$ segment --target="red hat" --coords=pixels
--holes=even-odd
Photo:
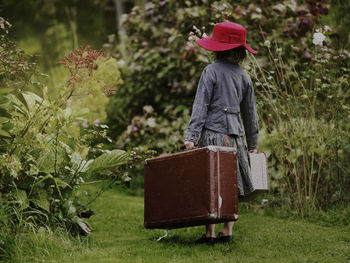
[[[246,42],[246,29],[242,26],[236,23],[230,22],[223,22],[215,25],[213,31],[213,36],[197,40],[197,44],[203,48],[207,50],[214,51],[224,51],[232,49],[241,46],[245,47],[248,51],[256,55],[258,52],[251,48]]]

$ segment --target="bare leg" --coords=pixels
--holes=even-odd
[[[206,225],[206,237],[215,237],[215,224],[208,224],[210,225]]]
[[[222,230],[222,235],[225,236],[232,236],[232,230],[234,223],[234,221],[229,221],[231,222],[226,222],[225,221],[224,226]]]

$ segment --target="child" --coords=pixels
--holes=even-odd
[[[193,106],[191,119],[188,126],[185,142],[186,149],[190,149],[194,148],[194,144],[199,138],[198,147],[204,147],[209,145],[226,146],[236,147],[239,165],[238,174],[238,188],[240,197],[248,195],[252,190],[251,179],[248,157],[248,151],[257,151],[258,129],[258,124],[254,91],[250,77],[238,64],[243,61],[246,55],[246,50],[254,54],[258,53],[246,44],[246,29],[242,26],[238,24],[229,22],[215,24],[212,37],[197,40],[197,43],[206,50],[215,51],[216,59],[213,63],[206,66],[202,73],[198,86]],[[205,235],[195,241],[196,244],[205,243],[212,245],[216,242],[221,243],[229,242],[232,238],[232,232],[233,222],[226,222],[221,232],[215,238],[215,224],[207,225]],[[246,136],[247,148],[244,142],[244,135]],[[242,116],[243,124],[242,123],[240,115]]]

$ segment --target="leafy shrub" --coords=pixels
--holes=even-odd
[[[117,143],[119,147],[127,149],[137,153],[135,156],[144,155],[144,158],[150,158],[165,152],[176,152],[180,150],[183,145],[183,140],[189,118],[189,111],[186,107],[180,106],[175,107],[170,105],[165,109],[164,113],[166,117],[157,115],[152,106],[148,105],[143,107],[144,113],[142,116],[135,116],[132,120],[126,131],[119,137]],[[140,195],[143,195],[143,163],[140,162],[128,169],[128,174],[131,174],[133,179],[129,193]]]
[[[166,117],[157,115],[152,106],[148,105],[143,107],[144,111],[144,115],[134,117],[124,134],[120,136],[118,142],[121,147],[131,148],[146,143],[149,148],[156,150],[159,154],[163,152],[174,152],[179,150],[183,144],[183,138],[190,118],[189,111],[186,107],[180,106],[175,107],[170,105],[165,109],[164,114]]]
[[[106,98],[102,95],[104,90],[110,93],[121,81],[116,60],[103,57],[103,52],[88,48],[73,51],[70,55],[62,58],[60,62],[70,71],[70,76],[66,86],[61,88],[56,98],[50,98],[44,88],[42,97],[32,92],[19,90],[19,87],[31,82],[37,70],[33,67],[26,66],[26,56],[7,37],[8,22],[3,24],[7,27],[0,26],[1,34],[3,40],[0,51],[0,68],[5,70],[1,77],[1,81],[9,85],[1,87],[0,98],[0,108],[1,112],[0,123],[0,208],[0,229],[6,228],[9,233],[16,233],[30,228],[35,231],[41,227],[48,228],[63,228],[74,234],[88,234],[91,230],[90,226],[82,218],[89,217],[92,213],[87,205],[92,202],[82,203],[79,195],[81,186],[98,176],[107,177],[110,183],[127,179],[121,170],[114,169],[127,164],[131,165],[135,158],[130,158],[129,154],[121,150],[105,150],[103,145],[111,141],[106,134],[107,126],[95,121],[93,125],[86,123],[102,117]],[[78,103],[89,103],[93,97],[103,102],[90,108]],[[0,241],[0,255],[4,250],[3,245],[8,234],[4,233]],[[84,126],[77,125],[77,121],[84,121]]]
[[[248,31],[247,39],[251,45],[260,51],[262,55],[267,55],[263,48],[265,36],[277,41],[284,55],[292,59],[303,56],[304,52],[308,52],[307,45],[303,46],[298,54],[293,51],[293,47],[303,43],[307,32],[313,29],[315,23],[323,13],[327,13],[328,7],[325,3],[310,3],[301,6],[294,1],[257,1],[253,2],[244,0],[232,2],[228,1],[162,1],[158,0],[134,7],[130,13],[123,18],[123,33],[119,34],[122,40],[118,46],[113,41],[107,45],[112,48],[108,51],[119,59],[121,63],[121,69],[125,82],[120,87],[120,96],[111,99],[108,114],[109,124],[114,133],[113,138],[124,132],[134,116],[141,115],[143,106],[151,105],[159,116],[164,115],[165,108],[169,105],[180,106],[191,108],[198,80],[202,70],[209,61],[207,57],[207,52],[193,44],[195,37],[202,37],[203,33],[209,34],[214,24],[223,21],[233,21],[244,25]],[[268,61],[263,57],[264,63]],[[261,27],[264,32],[259,32]]]

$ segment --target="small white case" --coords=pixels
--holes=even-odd
[[[266,155],[264,152],[258,153],[254,152],[250,152],[249,155],[250,162],[251,168],[252,183],[254,188],[254,192],[267,191],[269,190],[268,176],[268,172],[267,159]]]

